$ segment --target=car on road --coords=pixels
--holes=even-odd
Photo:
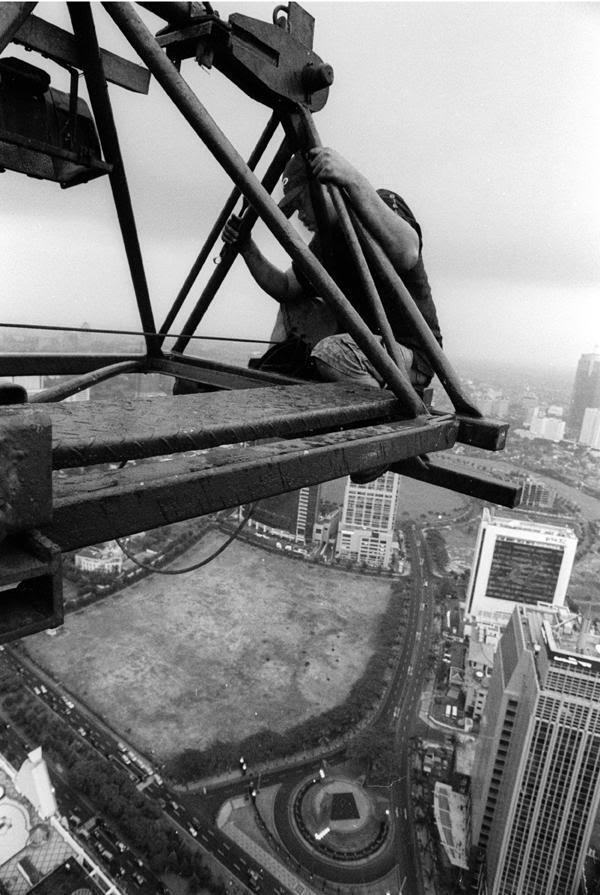
[[[259,875],[254,869],[249,869],[248,874],[248,882],[249,886],[252,890],[256,892],[260,891],[261,886],[260,885],[261,880]]]

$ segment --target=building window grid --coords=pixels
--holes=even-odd
[[[592,702],[600,702],[600,677],[594,673],[585,673],[582,668],[574,672],[554,666],[549,671],[545,683],[546,689],[561,694],[580,698]]]
[[[572,884],[580,854],[587,821],[593,804],[600,775],[600,738],[593,736],[588,736],[583,749],[580,773],[576,776],[576,787],[570,810],[565,833],[565,843],[569,846],[561,848],[552,895],[563,895]]]
[[[504,895],[513,892],[514,886],[519,885],[519,871],[523,869],[524,859],[527,843],[527,836],[518,835],[518,830],[530,831],[532,826],[533,802],[531,795],[526,796],[537,791],[543,771],[543,757],[546,753],[552,730],[546,722],[541,722],[535,731],[526,765],[513,820],[507,851],[502,870],[500,892]]]
[[[581,731],[559,727],[556,738],[551,771],[544,793],[540,794],[540,810],[526,872],[526,880],[532,887],[531,892],[544,891],[550,882],[554,886],[558,875],[557,868],[553,871],[553,880],[548,879],[552,864],[559,851],[566,856],[566,844],[564,830],[560,842],[562,847],[558,849],[561,824],[564,818],[565,806],[569,801],[568,796],[581,745],[582,737]]]
[[[509,700],[505,712],[505,717],[492,774],[491,782],[488,792],[484,814],[484,821],[481,828],[479,840],[480,846],[485,848],[488,842],[496,801],[495,796],[499,790],[506,761],[506,752],[501,753],[501,746],[508,750],[513,728],[513,721],[518,703],[514,700]]]

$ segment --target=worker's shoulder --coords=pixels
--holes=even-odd
[[[405,216],[407,215],[413,218],[415,217],[405,200],[398,194],[388,189],[383,188],[377,189],[377,193],[384,202],[394,211]]]

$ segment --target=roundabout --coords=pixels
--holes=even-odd
[[[279,838],[289,853],[298,863],[327,880],[347,883],[372,882],[388,874],[395,865],[393,842],[394,830],[392,812],[388,797],[375,790],[365,786],[357,779],[341,772],[332,771],[326,776],[311,776],[280,787],[275,798],[274,819]]]

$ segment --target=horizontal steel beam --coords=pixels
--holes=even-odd
[[[44,411],[52,422],[54,468],[65,468],[149,457],[267,438],[295,438],[315,433],[406,419],[406,413],[390,392],[348,383],[305,383],[298,385],[221,392],[109,401],[44,404]],[[419,427],[420,418],[411,422]]]
[[[294,378],[210,360],[196,358],[186,355],[181,357],[175,355],[150,360],[150,367],[151,371],[173,376],[207,386],[210,389],[221,389],[225,390],[255,388],[262,388],[268,385],[283,385],[298,384],[301,380]]]
[[[503,506],[512,508],[519,505],[523,487],[508,482],[499,480],[466,467],[461,468],[459,464],[447,465],[445,461],[440,462],[430,459],[412,458],[392,466],[392,471],[417,480]]]
[[[459,434],[456,441],[482,449],[492,451],[499,451],[504,449],[509,428],[509,424],[501,421],[483,417],[476,418],[458,413],[456,417],[459,423]]]
[[[439,420],[425,419],[413,420],[319,435],[314,437],[228,448],[216,448],[193,457],[176,457],[167,462],[146,462],[112,471],[88,471],[85,476],[56,477],[53,521],[41,531],[65,551],[202,515],[337,478],[371,467],[393,463],[425,453],[449,449],[453,446],[458,426],[454,419]]]
[[[30,15],[22,25],[14,36],[13,41],[35,51],[61,64],[67,64],[82,70],[84,63],[82,52],[74,36],[70,33],[34,15]],[[149,90],[150,74],[147,69],[102,48],[101,55],[105,76],[107,81],[136,93],[147,94]]]
[[[0,353],[0,377],[14,376],[63,375],[80,375],[113,364],[130,361],[137,361],[142,362],[146,360],[146,355],[138,353],[75,354],[62,353]]]
[[[71,378],[67,381],[58,385],[52,386],[32,396],[29,400],[30,404],[56,402],[81,392],[99,383],[116,376],[131,373],[147,373],[147,364],[144,358],[140,361],[127,361],[99,368],[84,374]]]

